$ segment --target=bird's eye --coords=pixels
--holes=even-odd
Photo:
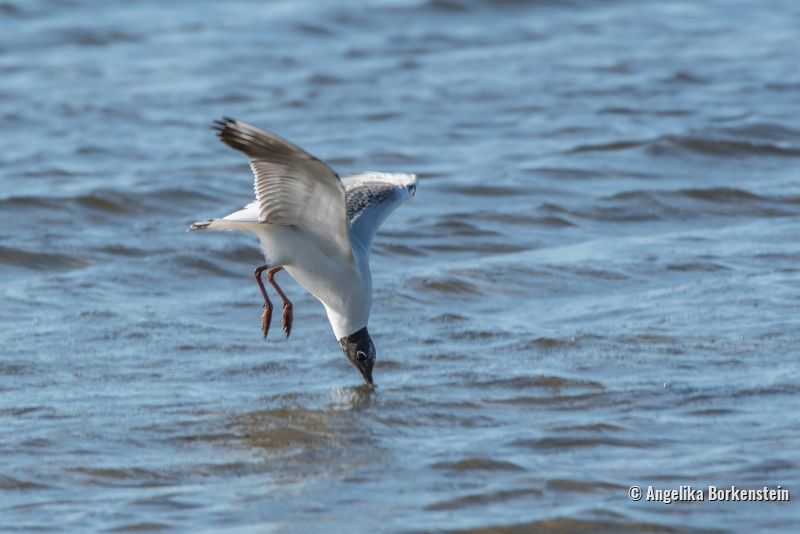
[[[356,355],[359,360],[363,361],[367,359],[367,354],[362,351],[357,351],[357,353]]]

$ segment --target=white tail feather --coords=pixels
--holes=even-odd
[[[252,230],[253,223],[248,223],[240,221],[221,219],[211,219],[213,220],[200,221],[193,223],[187,231],[209,230],[218,231],[236,230],[243,231]]]

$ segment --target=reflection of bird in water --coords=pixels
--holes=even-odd
[[[331,391],[332,403],[328,408],[335,411],[346,411],[359,410],[372,405],[374,389],[363,385],[343,388],[335,388]]]
[[[286,140],[246,123],[225,118],[213,124],[219,137],[225,144],[246,154],[255,177],[256,201],[225,217],[192,224],[190,230],[236,230],[254,232],[259,238],[267,264],[255,269],[255,277],[264,300],[261,328],[265,338],[269,330],[273,308],[261,277],[267,270],[267,279],[283,301],[282,325],[287,338],[292,330],[293,306],[275,280],[275,274],[284,269],[323,304],[336,337],[346,357],[359,370],[367,384],[372,384],[372,371],[376,355],[367,327],[372,298],[369,252],[374,234],[389,214],[404,201],[415,195],[417,177],[413,174],[371,172],[340,178],[329,166]]]

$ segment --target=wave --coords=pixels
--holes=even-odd
[[[78,29],[70,29],[62,33],[60,41],[64,44],[75,44],[80,46],[101,47],[119,43],[135,43],[143,40],[142,36],[123,31],[108,29],[82,28]]]
[[[570,227],[578,226],[575,223],[565,218],[551,215],[547,216],[537,216],[523,213],[481,211],[468,215],[473,219],[481,221],[486,221],[500,223],[506,225],[537,226],[557,228]]]
[[[796,142],[800,135],[800,131],[779,124],[769,123],[753,123],[734,127],[709,129],[683,134],[669,134],[647,139],[626,139],[597,143],[580,144],[567,150],[566,154],[579,154],[583,153],[625,151],[633,149],[643,149],[653,156],[669,156],[689,153],[707,156],[724,157],[750,157],[757,156],[800,157],[800,145]],[[628,108],[611,110],[604,108],[597,112],[601,114],[612,112],[634,112]]]
[[[606,143],[579,145],[567,151],[567,154],[576,154],[584,152],[613,151],[625,150],[647,144],[649,142],[645,140],[620,140]]]
[[[37,270],[71,270],[83,268],[88,266],[92,263],[87,259],[60,253],[34,252],[12,247],[0,246],[0,264]]]
[[[0,1],[0,15],[12,17],[16,17],[20,18],[29,16],[31,14],[28,12],[23,10],[17,3],[8,0]]]
[[[448,235],[455,236],[497,236],[502,235],[495,231],[483,229],[464,220],[459,220],[458,214],[437,222],[432,225],[435,229],[440,230]]]
[[[547,437],[531,439],[520,439],[514,441],[510,444],[516,447],[529,448],[540,450],[548,450],[555,449],[560,450],[578,448],[586,448],[602,446],[629,448],[649,448],[658,446],[659,442],[655,440],[614,438],[606,436],[596,437]]]
[[[466,242],[457,244],[453,243],[422,245],[420,248],[433,252],[441,252],[456,253],[461,252],[465,253],[470,252],[488,254],[502,254],[525,251],[527,247],[518,245],[511,243],[493,243],[481,242],[475,243]]]
[[[686,109],[658,109],[634,108],[623,106],[610,106],[599,109],[596,113],[602,115],[606,114],[617,115],[631,115],[635,116],[639,115],[666,116],[684,116],[691,115],[693,111]]]
[[[51,489],[52,486],[38,482],[27,480],[18,479],[5,475],[0,475],[0,489],[13,491],[30,490]]]
[[[296,31],[309,35],[316,36],[330,37],[335,35],[334,29],[336,26],[316,24],[308,21],[302,21],[294,24],[293,26]]]
[[[544,492],[538,488],[519,488],[521,489],[504,490],[500,490],[483,493],[476,493],[438,502],[428,505],[425,509],[431,511],[440,511],[457,510],[465,508],[473,508],[477,506],[488,506],[492,504],[504,502],[514,499],[523,499],[534,500],[543,496]]]
[[[765,197],[760,196],[745,190],[726,187],[717,187],[704,189],[694,188],[678,190],[677,194],[683,197],[706,201],[727,203],[730,202],[765,200]]]
[[[79,213],[95,213],[100,212],[125,215],[155,212],[164,210],[165,206],[171,206],[177,203],[190,206],[192,202],[215,200],[213,196],[193,190],[178,188],[168,188],[141,192],[128,192],[115,189],[100,189],[87,193],[70,196],[14,196],[0,199],[0,211],[7,212],[45,209],[56,212]]]
[[[471,457],[452,462],[437,462],[429,466],[435,469],[449,470],[458,472],[465,471],[524,471],[525,469],[519,465],[512,462],[480,457]]]
[[[650,151],[656,155],[669,154],[677,148],[690,152],[704,155],[725,156],[767,156],[800,157],[800,147],[794,146],[785,146],[773,143],[763,143],[747,140],[724,139],[694,136],[675,136],[669,135],[663,137],[651,146]]]
[[[536,210],[549,214],[558,213],[560,217],[571,217],[606,222],[636,222],[678,220],[682,221],[724,217],[783,217],[800,215],[800,198],[795,196],[761,195],[742,189],[729,187],[710,187],[660,191],[654,190],[638,190],[626,191],[601,198],[591,206],[570,208],[551,203],[542,204]]]
[[[449,277],[445,276],[437,279],[423,278],[415,278],[410,281],[424,291],[429,291],[440,294],[451,295],[478,295],[482,293],[475,285],[462,279],[454,277]]]
[[[173,270],[178,273],[183,274],[187,272],[195,272],[200,271],[216,275],[232,278],[238,278],[241,274],[225,268],[216,262],[212,261],[197,254],[179,254],[174,256],[170,259],[170,263]]]
[[[394,7],[389,9],[396,10],[410,10],[437,13],[448,13],[452,14],[465,13],[480,9],[504,9],[539,7],[549,6],[550,7],[569,7],[580,3],[575,0],[536,0],[532,1],[528,0],[427,0],[423,2],[406,7]],[[582,2],[587,8],[593,5],[589,2]]]
[[[448,191],[468,196],[491,197],[510,197],[517,196],[525,192],[525,188],[515,185],[460,185],[458,186],[452,186],[447,188]]]
[[[590,380],[566,378],[559,376],[539,375],[537,376],[521,376],[505,379],[497,379],[478,382],[474,384],[482,388],[489,387],[496,387],[506,390],[525,390],[538,388],[559,390],[567,388],[574,388],[603,389],[603,384],[599,382]]]
[[[650,532],[661,532],[668,533],[677,531],[669,524],[638,521],[624,518],[618,519],[583,519],[568,517],[557,517],[528,522],[522,522],[478,527],[459,530],[449,530],[453,534],[495,534],[501,532],[534,532],[572,534],[590,532],[598,534],[619,533]],[[722,532],[717,529],[709,529],[697,527],[687,527],[684,523],[678,530],[689,533],[702,533],[709,534]]]
[[[402,244],[383,243],[376,243],[373,247],[373,251],[376,255],[397,256],[402,256],[423,257],[428,255],[417,248]]]

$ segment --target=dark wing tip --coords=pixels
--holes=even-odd
[[[234,119],[229,117],[223,117],[212,122],[212,127],[216,132],[218,138],[224,143],[232,148],[248,153],[248,147],[253,143],[252,136],[245,133],[242,129],[241,123]]]
[[[238,121],[229,117],[223,117],[212,122],[212,126],[220,140],[228,146],[242,152],[253,160],[264,160],[284,164],[297,165],[309,161],[313,162],[326,169],[338,179],[338,175],[323,162],[297,146],[279,136],[244,122]]]
[[[212,124],[212,129],[216,131],[219,136],[227,129],[231,128],[235,125],[237,121],[229,117],[223,117],[213,121]]]

